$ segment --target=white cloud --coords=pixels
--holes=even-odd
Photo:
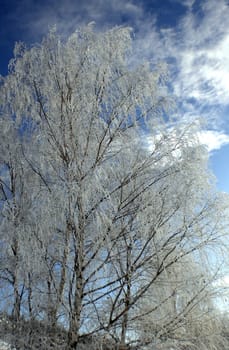
[[[213,130],[205,130],[198,133],[198,137],[200,141],[200,143],[206,146],[209,152],[219,149],[223,146],[227,144],[229,144],[229,135],[226,135],[225,133]]]
[[[154,61],[161,60],[166,60],[169,64],[171,70],[172,86],[177,97],[179,105],[179,110],[185,117],[197,115],[203,118],[207,123],[209,128],[217,128],[228,127],[225,122],[226,117],[223,110],[229,106],[229,3],[225,0],[207,0],[200,2],[189,0],[185,1],[175,0],[187,6],[187,11],[180,20],[176,27],[157,28],[154,20],[151,22],[149,17],[146,17],[145,21],[139,24],[139,31],[136,42],[136,54],[138,59],[146,58]],[[193,112],[193,105],[196,110]]]
[[[179,72],[177,78],[174,82],[175,91],[180,97],[187,98],[194,98],[199,101],[203,105],[214,105],[216,104],[225,105],[229,104],[229,90],[228,88],[229,74],[229,7],[224,0],[212,0],[210,1],[205,1],[202,7],[202,18],[197,20],[197,15],[190,13],[184,17],[180,25],[180,32],[181,42],[176,45],[177,52],[176,55],[176,60]]]
[[[194,49],[185,49],[180,56],[179,70],[178,79],[174,80],[174,86],[176,94],[181,97],[188,98],[194,98],[203,104],[210,105],[220,104],[227,105],[229,102],[229,91],[228,87],[229,75],[229,33],[223,37],[219,43],[210,48]]]
[[[173,0],[173,2],[177,2],[177,3],[182,5],[183,6],[188,7],[186,8],[191,9],[194,4],[196,0]]]
[[[14,29],[20,30],[23,36],[22,40],[35,41],[40,40],[40,37],[46,34],[49,27],[55,25],[61,34],[68,34],[77,29],[79,26],[84,25],[92,21],[96,21],[96,27],[101,29],[123,24],[125,20],[125,24],[142,22],[143,18],[145,15],[142,7],[131,0],[109,0],[97,0],[99,1],[89,0],[82,1],[74,0],[59,0],[58,3],[54,0],[47,0],[44,2],[38,2],[34,0],[21,0],[20,3],[16,4],[13,11],[7,15],[9,24],[11,22]]]

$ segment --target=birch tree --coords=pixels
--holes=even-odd
[[[5,164],[14,156],[19,181],[15,196],[23,202],[23,231],[20,235],[20,249],[23,259],[13,258],[19,269],[23,268],[26,273],[22,276],[14,269],[21,286],[19,291],[18,282],[12,283],[15,296],[12,311],[19,318],[23,316],[42,319],[53,327],[62,324],[68,331],[67,350],[76,348],[83,334],[107,336],[122,347],[135,343],[139,346],[145,346],[164,339],[174,332],[180,322],[184,325],[194,306],[200,303],[207,287],[194,283],[194,275],[208,273],[197,268],[209,248],[223,245],[221,239],[224,233],[226,201],[212,189],[211,178],[207,166],[207,153],[197,140],[198,124],[189,125],[181,118],[169,118],[173,102],[166,92],[167,72],[163,65],[153,66],[146,62],[133,66],[128,65],[128,57],[131,53],[131,31],[127,28],[115,28],[104,33],[97,33],[89,26],[74,33],[64,40],[59,37],[55,30],[51,30],[41,43],[30,48],[20,43],[15,46],[15,57],[10,63],[8,76],[4,78],[1,87],[1,113],[4,133],[10,123],[15,128],[14,137],[17,141],[19,152],[14,148],[6,154]],[[8,168],[8,181],[4,180],[3,175],[6,170],[3,165],[1,176],[2,205],[1,242],[5,240],[5,225],[19,227],[14,218],[4,223],[3,217],[8,203],[9,192],[6,188],[13,179]],[[144,343],[141,335],[146,333],[149,321],[157,325],[157,332]],[[17,294],[24,298],[24,309],[17,310],[20,305]],[[187,282],[193,286],[193,294],[187,297]],[[188,262],[193,266],[191,272],[182,265]],[[162,281],[167,281],[167,288],[160,288]],[[214,274],[207,277],[210,284]],[[10,258],[6,257],[6,271]],[[181,274],[184,281],[178,282]],[[4,147],[11,141],[5,140]],[[152,306],[148,308],[152,296]]]

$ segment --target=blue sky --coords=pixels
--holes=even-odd
[[[15,41],[23,41],[29,44],[39,41],[46,33],[49,27],[56,24],[58,29],[63,35],[67,35],[73,31],[79,26],[94,21],[97,29],[106,29],[116,25],[128,25],[133,28],[135,37],[134,42],[135,60],[147,59],[154,62],[163,61],[168,63],[171,74],[171,86],[176,97],[178,108],[177,113],[182,113],[184,117],[190,120],[201,117],[205,124],[204,129],[200,136],[201,141],[208,147],[210,154],[210,165],[217,177],[217,188],[229,193],[229,167],[228,163],[229,149],[229,10],[229,0],[144,0],[140,1],[128,0],[18,0],[1,0],[0,23],[0,74],[6,75],[8,62],[12,56]]]

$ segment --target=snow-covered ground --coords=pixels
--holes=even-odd
[[[14,348],[12,349],[10,344],[1,340],[0,341],[0,350],[17,350]]]

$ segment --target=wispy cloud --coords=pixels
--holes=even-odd
[[[176,45],[177,53],[176,61],[179,69],[177,80],[174,84],[176,93],[180,96],[187,98],[193,98],[199,101],[203,104],[210,105],[221,104],[228,104],[229,98],[228,80],[229,75],[229,7],[224,0],[212,0],[204,2],[200,9],[201,13],[201,20],[197,14],[190,13],[184,17],[179,28],[180,34],[182,38],[180,44]]]
[[[220,149],[223,146],[227,144],[229,144],[229,135],[225,134],[225,133],[213,130],[202,130],[198,135],[198,136],[200,143],[206,146],[209,152]]]
[[[57,25],[59,32],[64,34],[71,32],[81,25],[84,25],[92,21],[96,22],[97,28],[111,27],[117,25],[132,23],[137,23],[144,15],[142,7],[137,5],[133,1],[109,0],[111,1],[103,0],[87,0],[83,1],[75,0],[59,0],[58,2],[54,0],[49,0],[37,2],[36,0],[21,0],[20,2],[16,3],[12,12],[10,12],[6,15],[8,23],[11,24],[14,31],[18,29],[22,33],[24,40],[30,41],[36,39],[45,34],[50,26]]]
[[[177,97],[181,111],[186,117],[196,115],[206,120],[210,128],[220,129],[223,127],[228,128],[226,121],[229,117],[223,113],[229,105],[229,8],[228,2],[224,0],[213,0],[199,1],[189,0],[185,1],[175,0],[187,6],[187,10],[175,27],[156,27],[154,21],[150,24],[150,18],[148,17],[138,34],[137,41],[137,53],[139,57],[146,55],[147,59],[162,60],[168,61],[171,72],[172,87]],[[192,110],[194,105],[195,111]]]

